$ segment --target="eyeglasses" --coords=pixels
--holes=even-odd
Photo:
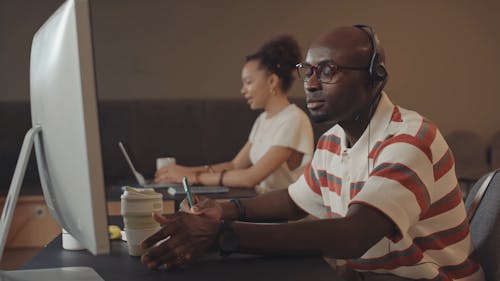
[[[315,66],[311,65],[307,63],[300,63],[296,65],[297,70],[299,78],[305,82],[307,82],[312,78],[314,73],[316,73],[316,79],[322,83],[329,84],[333,84],[337,82],[333,79],[336,73],[344,70],[357,71],[367,71],[369,68],[356,67],[352,67],[340,66],[331,61],[322,62]]]

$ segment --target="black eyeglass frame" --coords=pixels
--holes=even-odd
[[[316,76],[316,79],[320,82],[326,84],[334,84],[337,82],[331,82],[333,78],[337,72],[342,72],[343,70],[354,71],[369,71],[369,67],[357,67],[341,66],[332,61],[325,62],[321,62],[317,65],[313,65],[306,63],[298,63],[296,66],[298,76],[302,81],[307,82],[311,79],[313,75],[309,77],[302,77],[300,70],[306,66],[308,66]],[[323,81],[321,78],[321,73],[324,66],[328,66],[335,70],[328,81]]]

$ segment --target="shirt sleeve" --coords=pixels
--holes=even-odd
[[[422,146],[417,146],[411,143],[419,140],[414,139],[409,142],[402,141],[393,143],[387,146],[376,156],[374,167],[364,185],[359,193],[355,195],[349,205],[356,204],[363,204],[377,209],[391,219],[397,228],[397,232],[390,239],[394,241],[401,239],[411,226],[418,222],[420,215],[426,211],[430,205],[430,198],[428,188],[434,184],[432,160],[427,152],[422,150]]]
[[[318,180],[317,173],[312,164],[310,163],[306,168],[303,175],[294,183],[289,186],[288,191],[291,198],[297,205],[306,212],[316,217],[321,218],[326,218],[327,214],[327,210],[323,202],[320,184]]]

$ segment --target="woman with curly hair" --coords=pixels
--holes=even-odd
[[[277,189],[286,188],[300,176],[311,159],[313,151],[313,133],[311,124],[306,114],[295,105],[290,103],[287,96],[294,80],[295,65],[301,61],[301,53],[297,41],[291,36],[285,35],[277,37],[266,43],[255,53],[247,56],[241,73],[242,85],[241,92],[252,110],[263,110],[256,120],[250,133],[248,141],[231,161],[217,164],[193,167],[188,167],[174,164],[159,169],[155,175],[155,182],[180,182],[183,176],[187,176],[189,181],[193,184],[202,185],[222,185],[230,187],[241,187],[256,188],[257,193],[262,193]]]

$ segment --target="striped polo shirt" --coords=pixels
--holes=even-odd
[[[345,134],[342,128],[337,125],[328,130],[319,140],[312,161],[298,181],[289,187],[289,194],[296,204],[309,213],[319,218],[336,218],[345,216],[351,204],[361,204],[378,210],[392,220],[397,229],[394,235],[383,238],[359,258],[348,260],[347,263],[356,270],[390,274],[413,279],[458,280],[470,281],[483,280],[483,273],[477,260],[470,256],[473,249],[465,209],[455,173],[453,156],[448,146],[435,125],[415,112],[393,105],[384,92],[368,127],[354,146],[348,148]]]

